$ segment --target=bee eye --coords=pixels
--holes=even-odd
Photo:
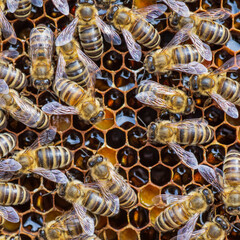
[[[233,212],[234,208],[230,206],[230,207],[227,208],[227,211],[231,212],[232,210]]]
[[[93,167],[95,165],[94,161],[91,161],[88,163],[89,167]]]
[[[99,163],[103,161],[103,157],[101,156],[97,158],[97,162]]]

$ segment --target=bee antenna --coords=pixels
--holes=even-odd
[[[83,149],[80,150],[89,157],[91,156]]]
[[[97,155],[98,152],[101,144],[100,140],[98,146],[96,153],[93,155]]]
[[[131,59],[127,59],[131,61],[135,61],[137,60]],[[141,63],[144,64],[141,60],[137,61]]]
[[[145,122],[138,116],[137,117],[142,124],[143,124],[146,129],[147,127],[147,126]]]
[[[44,197],[57,191],[57,189],[54,189],[53,191],[43,194],[42,197]]]
[[[233,229],[234,228],[240,232],[240,229],[235,226],[234,224],[230,223],[230,225]]]

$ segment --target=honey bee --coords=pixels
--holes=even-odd
[[[90,169],[90,174],[92,178],[95,182],[98,182],[101,187],[102,191],[106,191],[110,192],[115,195],[119,198],[120,205],[121,207],[126,209],[130,208],[136,204],[137,200],[137,196],[136,194],[129,184],[125,181],[121,175],[117,173],[113,166],[111,162],[107,161],[109,160],[98,154],[93,156],[88,160],[88,166]]]
[[[187,195],[181,196],[183,195],[178,195],[164,194],[154,197],[153,201],[158,202],[160,196],[162,200],[167,202],[167,208],[158,215],[155,222],[155,227],[158,231],[165,232],[170,231],[183,225],[186,224],[185,228],[181,228],[186,230],[189,226],[195,226],[197,220],[200,214],[208,210],[209,206],[214,203],[214,196],[211,190],[207,188],[198,188],[191,192]],[[183,232],[179,230],[179,235]]]
[[[57,102],[51,102],[43,106],[42,109],[45,112],[49,114],[61,115],[72,114],[78,115],[83,120],[94,124],[102,120],[104,116],[104,112],[103,103],[101,99],[94,97],[94,90],[93,86],[86,91],[80,86],[76,83],[64,78],[63,79],[64,71],[64,66],[65,62],[61,54],[58,59],[58,64],[56,72],[56,78],[53,84],[53,89],[59,98],[70,106],[64,106]],[[93,85],[92,80],[91,83]]]
[[[8,9],[11,13],[14,13],[14,16],[20,20],[23,21],[31,14],[32,6],[33,5],[37,7],[42,7],[43,5],[43,0],[6,0],[7,5]],[[68,15],[69,13],[69,7],[67,1],[68,0],[52,0],[52,1],[54,5],[58,10],[60,12],[65,15]]]
[[[0,240],[21,240],[21,237],[18,235],[14,234],[12,235],[4,235],[0,236]]]
[[[232,79],[227,77],[227,72],[231,66],[234,70],[233,64],[234,65],[235,58],[234,57],[225,62],[224,64],[214,71],[209,73],[197,76],[197,75],[192,76],[189,80],[189,85],[191,90],[198,92],[202,95],[207,96],[211,96],[215,101],[222,109],[224,111],[230,116],[234,118],[238,118],[239,114],[237,109],[234,104],[240,106],[240,84],[236,81],[232,80]],[[240,55],[236,55],[236,62],[239,63],[240,61]]]
[[[53,33],[51,29],[42,24],[39,24],[39,25],[31,30],[30,37],[30,47],[29,54],[31,61],[30,73],[31,75],[32,85],[39,90],[45,90],[49,88],[49,86],[51,86],[54,73],[54,68],[52,64],[53,42]]]
[[[4,112],[4,110],[3,112],[0,108],[0,130],[6,127],[7,125],[7,118]]]
[[[211,50],[209,46],[203,43],[203,47],[197,47],[194,45],[187,44],[183,45],[178,45],[184,41],[188,38],[187,32],[189,31],[188,28],[185,28],[176,33],[172,40],[162,49],[159,49],[151,52],[145,57],[144,62],[144,69],[150,73],[157,73],[162,74],[169,73],[172,71],[179,71],[191,74],[202,74],[207,73],[207,68],[201,64],[205,58],[212,59],[212,54]]]
[[[191,97],[188,97],[185,92],[179,89],[169,87],[150,80],[144,80],[146,81],[141,81],[141,82],[138,87],[137,92],[136,99],[144,104],[152,106],[158,109],[166,109],[170,111],[172,113],[177,113],[188,114],[194,111],[194,102]]]
[[[17,139],[15,135],[11,133],[7,133],[8,132],[4,133],[0,133],[0,158],[4,157],[9,153],[15,148]]]
[[[99,60],[103,52],[103,39],[100,30],[103,32],[106,41],[111,43],[112,40],[114,45],[121,45],[121,39],[117,33],[109,26],[103,21],[101,19],[98,15],[98,11],[94,4],[94,1],[90,0],[81,0],[77,9],[75,13],[75,18],[60,34],[58,38],[55,43],[56,46],[63,46],[71,41],[75,32],[76,26],[78,32],[81,45],[84,51],[91,59],[95,60]]]
[[[49,120],[47,115],[27,98],[22,96],[20,97],[19,93],[13,89],[9,89],[7,84],[6,84],[4,80],[0,79],[0,107],[5,111],[10,114],[13,118],[32,128],[43,129],[47,128],[49,125]]]

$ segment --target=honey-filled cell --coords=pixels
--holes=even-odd
[[[157,195],[159,194],[159,190],[158,188],[153,186],[150,184],[148,185],[147,185],[140,190],[139,196],[141,204],[145,206],[146,207],[152,207],[155,203],[153,202],[153,198]]]
[[[138,236],[135,230],[131,229],[132,228],[127,228],[120,232],[120,239],[123,240],[139,240]]]
[[[134,149],[127,146],[123,148],[118,151],[117,156],[118,161],[122,166],[126,167],[130,167],[137,163],[137,159],[138,160],[136,149],[135,151]]]

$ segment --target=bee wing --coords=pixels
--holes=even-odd
[[[137,43],[136,42],[133,38],[131,33],[127,30],[126,29],[122,29],[122,33],[124,37],[127,47],[131,56],[135,61],[139,62],[141,59],[142,54],[141,50],[141,46]]]
[[[65,15],[69,15],[69,6],[67,0],[52,0],[53,3],[58,10],[60,12]]]
[[[17,42],[17,37],[15,32],[13,28],[10,23],[9,23],[7,19],[1,9],[0,12],[0,18],[1,26],[1,30],[3,34],[4,38],[10,38],[9,41],[12,44],[16,44]]]
[[[0,170],[0,181],[7,181],[11,180],[14,175],[14,173],[13,172],[9,172],[3,171],[1,172]]]
[[[10,222],[17,223],[19,222],[19,217],[15,209],[11,207],[5,206],[0,206],[0,215],[2,215],[4,219],[5,219]]]
[[[14,58],[18,57],[19,54],[18,51],[9,49],[10,50],[5,50],[0,53],[0,57],[1,59],[8,58]]]
[[[66,63],[62,54],[60,53],[58,57],[58,61],[56,71],[55,77],[55,81],[59,80],[57,79],[65,78],[66,76],[65,69]],[[61,91],[61,89],[57,89],[60,91]]]
[[[198,166],[198,162],[194,154],[191,152],[185,150],[179,145],[175,143],[168,143],[169,147],[173,149],[179,158],[184,164],[193,169],[197,169],[199,165]]]
[[[227,18],[231,15],[231,11],[229,9],[225,8],[215,8],[217,9],[212,9],[205,12],[196,13],[196,17],[197,15],[198,17],[207,19],[214,20],[220,19],[225,20]]]
[[[239,54],[235,57],[237,58],[233,57],[231,58],[218,68],[212,73],[217,74],[219,74],[223,72],[230,71],[230,70],[235,71],[239,69],[240,67],[240,54]],[[236,66],[237,64],[239,66]],[[236,65],[234,65],[235,63]]]
[[[120,37],[114,29],[103,21],[99,16],[96,16],[96,23],[99,28],[102,32],[104,36],[106,41],[109,43],[113,42],[114,45],[120,45],[121,43],[121,39]]]
[[[9,92],[9,88],[6,82],[2,79],[0,79],[0,94],[8,94]]]
[[[12,13],[14,13],[18,7],[19,3],[19,0],[8,0],[6,1],[8,10]]]
[[[43,0],[31,0],[31,2],[34,6],[38,7],[42,7],[43,5]]]
[[[70,115],[68,114],[78,115],[79,113],[75,107],[69,106],[65,106],[55,101],[45,104],[42,108],[42,112],[43,111],[48,114],[57,115]]]
[[[0,171],[3,171],[12,172],[20,170],[22,167],[22,165],[13,159],[6,159],[0,162]]]
[[[211,96],[221,108],[225,113],[226,111],[226,114],[233,118],[238,118],[239,114],[237,109],[235,105],[232,103],[223,98],[222,96],[216,93],[212,93],[210,94]]]
[[[111,175],[115,182],[117,182],[118,186],[119,186],[121,187],[123,191],[127,189],[127,184],[129,183],[126,183],[124,178],[115,171],[117,170],[111,169],[110,170]]]
[[[94,223],[93,219],[86,214],[86,209],[82,206],[78,204],[73,204],[75,211],[80,221],[81,227],[82,225],[83,232],[84,232],[89,235],[90,235],[90,236],[94,234]]]
[[[191,236],[192,239],[195,239],[206,232],[206,229],[204,228],[193,232]],[[185,239],[184,238],[185,234],[181,234],[183,235],[178,235],[170,239],[171,240]]]
[[[190,16],[190,12],[186,4],[183,2],[178,1],[174,0],[161,0],[175,12],[184,17],[188,17]]]
[[[165,206],[167,206],[171,205],[176,202],[183,201],[187,200],[189,197],[188,195],[181,195],[165,194],[159,194],[161,195],[157,195],[153,197],[152,202],[156,205],[158,205],[160,202],[161,201],[165,203]]]
[[[59,34],[55,42],[55,45],[58,46],[62,46],[70,42],[73,38],[76,27],[78,22],[78,18],[75,18],[63,31]]]
[[[184,73],[194,74],[192,75],[197,74],[195,75],[200,74],[204,74],[208,72],[207,68],[202,64],[194,61],[195,62],[193,62],[186,64],[177,64],[172,66],[172,70],[177,71],[186,72]]]
[[[31,171],[49,180],[57,183],[64,184],[68,182],[68,180],[65,174],[64,174],[59,170],[50,170],[43,168],[37,168]]]

